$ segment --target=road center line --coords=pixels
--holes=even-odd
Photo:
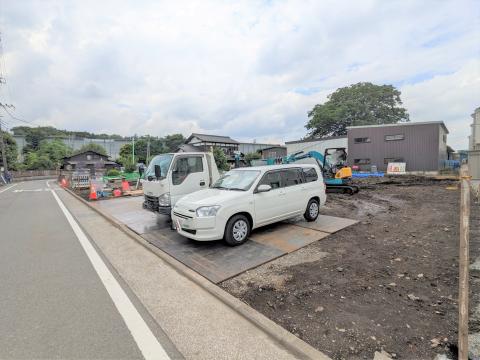
[[[4,192],[18,185],[20,183],[16,183],[2,190],[0,190],[0,193]]]
[[[105,264],[76,221],[55,192],[51,192],[65,216],[98,275],[131,333],[139,349],[146,360],[170,360],[169,356],[152,332],[108,268]]]

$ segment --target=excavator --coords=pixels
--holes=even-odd
[[[335,192],[346,193],[352,195],[359,192],[359,187],[350,183],[352,176],[352,169],[346,165],[347,154],[345,148],[326,148],[323,155],[322,153],[315,151],[301,152],[294,153],[284,157],[282,162],[287,164],[302,160],[302,159],[313,158],[322,170],[327,192]]]

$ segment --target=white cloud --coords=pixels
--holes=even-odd
[[[412,121],[444,120],[449,128],[452,145],[457,148],[465,148],[470,114],[479,103],[478,60],[480,53],[479,5],[477,1],[321,1],[245,1],[236,3],[212,0],[171,2],[123,1],[82,2],[40,1],[7,2],[2,6],[1,23],[11,100],[17,107],[17,113],[40,124],[50,124],[63,128],[114,133],[163,135],[174,132],[188,133],[196,131],[226,134],[240,140],[264,140],[287,141],[304,136],[308,111],[338,87],[361,81],[396,84],[401,90]],[[1,96],[9,96],[8,92],[2,89]]]
[[[402,89],[403,93],[404,105],[409,109],[411,118],[416,121],[444,121],[450,133],[448,139],[448,143],[455,149],[467,149],[466,139],[470,133],[470,127],[468,126],[472,120],[470,116],[475,107],[480,106],[480,60],[472,60],[464,65],[456,72],[450,75],[436,76],[429,80],[417,84],[404,86]]]

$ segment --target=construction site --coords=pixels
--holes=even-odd
[[[137,233],[144,241],[177,260],[259,312],[332,359],[371,358],[377,353],[392,359],[431,359],[441,355],[451,359],[457,357],[459,256],[458,251],[460,187],[458,175],[386,175],[354,178],[356,192],[331,190],[316,222],[307,224],[296,218],[253,231],[248,242],[241,246],[232,248],[221,242],[196,242],[180,236],[171,226],[169,216],[156,214],[142,207],[143,198],[138,181],[122,182],[116,185],[126,196],[102,197],[99,190],[92,199],[91,183],[75,192],[86,200],[90,199],[92,208]],[[480,200],[473,194],[470,219],[470,257],[478,264],[471,267],[470,282],[471,302],[469,324],[472,354],[477,354],[480,328],[480,298],[476,294],[479,290]]]

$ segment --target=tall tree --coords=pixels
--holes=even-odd
[[[167,148],[169,152],[173,152],[176,151],[179,146],[185,142],[185,137],[181,134],[174,134],[170,135],[167,135],[164,139],[166,148]]]
[[[38,152],[37,152],[39,157],[46,156],[54,165],[56,167],[60,166],[63,158],[72,154],[72,149],[63,142],[63,141],[55,139],[54,141],[43,140],[40,144]]]
[[[323,104],[317,104],[308,114],[309,121],[306,125],[310,137],[321,137],[346,135],[348,126],[370,125],[377,124],[389,124],[409,121],[409,116],[406,109],[401,107],[402,103],[400,96],[401,92],[392,85],[377,85],[367,82],[363,82],[340,88],[328,96],[328,100]]]
[[[10,134],[5,131],[2,131],[5,146],[6,158],[7,164],[9,169],[14,169],[16,168],[17,160],[17,145],[14,139]],[[1,146],[0,148],[0,166],[4,167],[3,162],[3,156]]]

